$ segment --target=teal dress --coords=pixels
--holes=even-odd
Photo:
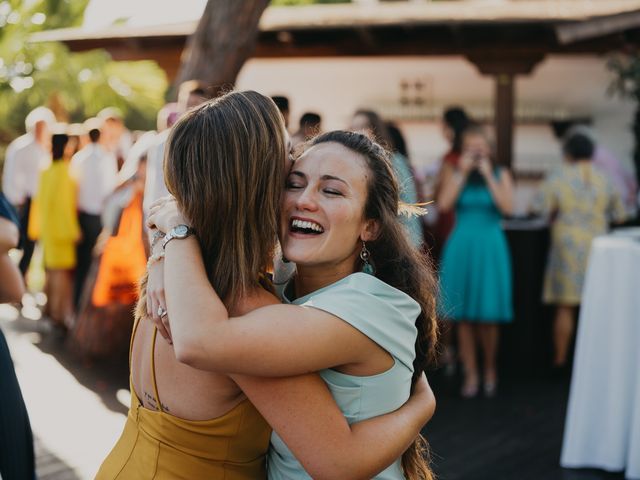
[[[513,316],[511,259],[506,238],[501,226],[502,216],[497,207],[485,182],[480,178],[470,177],[459,196],[456,205],[456,224],[445,245],[442,257],[440,279],[441,290],[440,315],[454,321],[466,321],[486,323],[510,322]]]
[[[283,293],[283,302],[323,310],[338,317],[363,333],[383,348],[393,357],[394,365],[385,372],[370,376],[356,376],[344,374],[331,369],[318,372],[326,383],[339,407],[350,424],[396,410],[409,399],[417,333],[415,322],[421,311],[419,304],[406,294],[390,286],[373,276],[362,273],[354,273],[333,284],[292,301]],[[311,479],[279,436],[273,431],[268,459],[268,479],[273,480]],[[404,476],[399,459],[374,478],[378,480],[404,480]]]

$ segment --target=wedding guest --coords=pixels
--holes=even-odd
[[[283,117],[284,123],[287,130],[289,129],[290,115],[290,110],[289,101],[288,97],[281,95],[275,95],[271,97],[271,98],[276,105]]]
[[[387,126],[380,116],[374,111],[361,109],[355,112],[351,122],[350,130],[358,132],[369,132],[385,147],[393,150],[393,140],[390,135]],[[397,150],[394,150],[392,157],[393,167],[400,186],[400,198],[402,202],[409,205],[418,203],[418,195],[413,173],[406,157]],[[423,238],[421,222],[417,216],[403,216],[401,220],[407,230],[414,245],[419,246],[423,245]]]
[[[552,220],[551,233],[551,247],[545,273],[543,295],[544,303],[555,306],[555,314],[553,324],[553,366],[560,369],[567,364],[570,346],[575,328],[575,312],[580,303],[590,247],[594,237],[606,233],[610,222],[622,222],[626,216],[624,205],[620,197],[604,174],[594,167],[592,160],[596,147],[592,138],[579,131],[569,132],[563,143],[564,162],[560,168],[550,174],[541,186],[532,204],[532,212],[549,216]]]
[[[96,116],[102,123],[101,142],[105,149],[113,154],[117,161],[117,165],[118,171],[122,167],[130,149],[133,143],[133,138],[131,133],[124,124],[124,116],[121,110],[115,107],[108,107],[101,110]]]
[[[20,270],[25,277],[30,264],[34,249],[35,243],[27,234],[32,200],[38,189],[38,185],[41,173],[50,165],[51,159],[51,127],[56,121],[53,112],[46,108],[40,107],[30,113],[25,120],[27,135],[16,139],[15,143],[8,145],[3,176],[3,191],[10,203],[18,210],[23,241],[23,255],[19,264]]]
[[[298,131],[291,136],[292,149],[294,149],[299,145],[305,142],[311,138],[321,133],[321,119],[320,115],[314,112],[306,112],[300,118]]]
[[[177,105],[163,109],[158,113],[158,133],[152,145],[148,148],[146,178],[144,197],[144,213],[148,212],[149,205],[158,199],[169,194],[164,181],[163,168],[166,141],[170,133],[170,128],[177,119],[186,112],[207,100],[207,88],[202,82],[191,80],[182,83],[179,88]]]
[[[511,322],[513,317],[511,258],[506,238],[501,226],[502,217],[513,212],[513,196],[512,177],[506,168],[496,167],[490,139],[481,127],[470,127],[463,133],[461,155],[456,167],[446,163],[443,168],[442,185],[438,198],[439,208],[446,212],[455,208],[456,223],[444,247],[441,263],[441,315],[456,324],[460,359],[462,363],[464,377],[461,395],[466,398],[476,397],[480,386],[480,374],[476,358],[476,342],[480,344],[482,356],[483,390],[487,398],[495,395],[498,381],[497,356],[500,324]]]
[[[96,119],[85,122],[91,142],[72,157],[70,165],[70,172],[77,184],[78,188],[77,206],[78,210],[78,220],[81,232],[81,239],[76,248],[77,263],[74,286],[74,304],[77,308],[83,287],[92,259],[92,252],[102,228],[101,217],[107,197],[116,189],[118,176],[117,161],[114,155],[106,150],[100,143],[101,129],[100,122]]]
[[[35,466],[32,434],[28,415],[5,337],[0,329],[0,446],[0,477],[7,480],[35,479]],[[21,273],[7,253],[11,249],[19,246],[19,220],[17,214],[4,195],[0,192],[0,279],[0,303],[8,302],[19,303],[25,290]]]
[[[76,265],[76,244],[80,238],[81,233],[77,215],[77,186],[69,171],[69,164],[71,159],[65,151],[69,140],[65,133],[57,133],[52,136],[51,142],[52,162],[51,166],[42,172],[38,189],[29,221],[29,236],[40,240],[43,246],[47,291],[47,310],[55,326],[61,332],[65,332],[70,323],[73,307],[73,270]]]
[[[267,420],[315,477],[369,478],[395,460],[416,435],[414,418],[406,412],[431,406],[429,399],[409,403],[393,414],[362,422],[363,418],[350,417],[354,425],[349,425],[320,378],[312,374],[275,378],[265,378],[228,374],[182,364],[181,351],[156,336],[169,338],[163,326],[159,331],[146,317],[150,309],[154,317],[165,316],[164,295],[158,294],[164,275],[163,249],[178,242],[195,247],[196,257],[183,256],[188,268],[198,268],[193,287],[184,292],[188,297],[205,285],[210,299],[215,299],[213,287],[218,288],[235,314],[246,314],[267,305],[279,304],[264,273],[274,254],[280,206],[290,148],[281,115],[270,98],[251,91],[229,93],[187,113],[174,127],[168,142],[166,171],[169,187],[199,232],[196,244],[193,235],[178,237],[155,235],[155,250],[150,262],[148,283],[144,281],[132,341],[131,363],[132,405],[122,437],[99,471],[98,479],[164,477],[250,479],[266,478],[265,462],[270,430]],[[150,458],[157,468],[142,472],[138,465]],[[269,468],[269,477],[274,478],[288,471]],[[412,342],[405,351],[411,355],[414,346]],[[250,362],[257,367],[266,362]],[[392,217],[395,222],[396,200]],[[158,441],[165,447],[157,450]],[[177,316],[179,308],[169,314]],[[397,367],[405,373],[405,365]],[[257,357],[268,358],[256,352]]]

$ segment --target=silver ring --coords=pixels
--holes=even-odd
[[[157,312],[158,316],[162,318],[167,315],[167,311],[161,306],[159,306]]]

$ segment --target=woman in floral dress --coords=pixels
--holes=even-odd
[[[532,208],[534,212],[551,216],[553,220],[551,230],[551,248],[544,279],[543,302],[555,306],[556,310],[553,325],[554,367],[562,367],[566,364],[569,347],[575,328],[575,312],[580,303],[589,252],[593,237],[607,233],[610,222],[622,222],[625,217],[625,210],[619,194],[613,188],[609,180],[593,166],[591,161],[595,148],[595,142],[584,133],[570,132],[563,145],[565,160],[562,166],[545,180],[533,202]]]

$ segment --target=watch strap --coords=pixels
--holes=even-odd
[[[168,232],[163,239],[161,244],[163,251],[169,242],[174,239],[184,239],[190,236],[195,233],[193,229],[186,225],[180,224],[182,225],[178,225]],[[179,227],[186,227],[186,233],[182,234],[178,234],[175,230]]]

